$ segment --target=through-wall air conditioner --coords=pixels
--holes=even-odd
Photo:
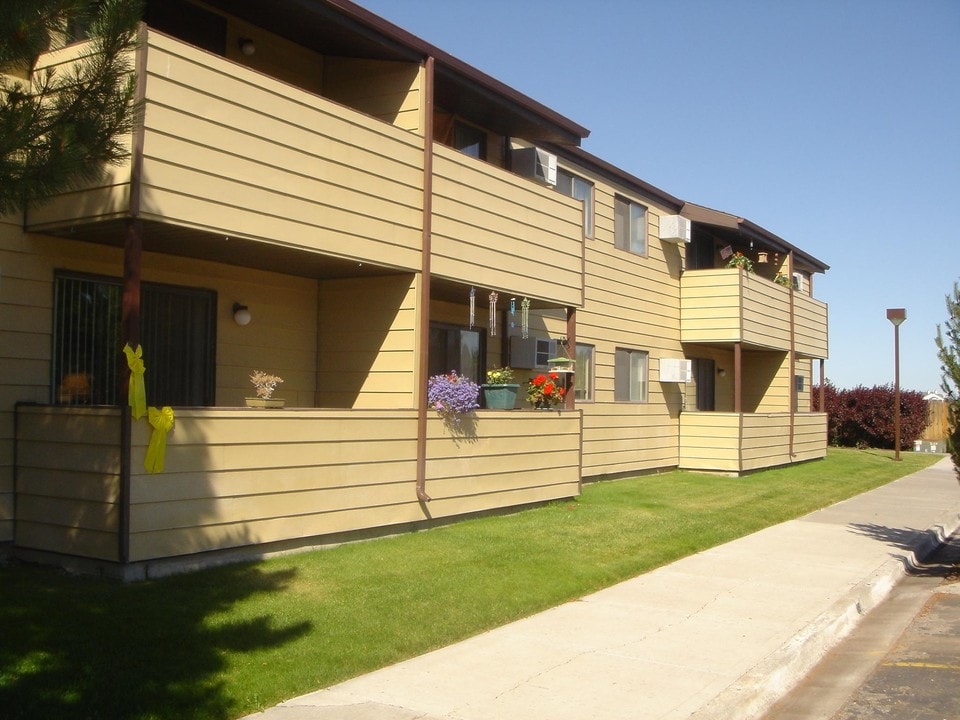
[[[660,239],[664,241],[680,244],[686,244],[691,242],[691,224],[690,220],[679,215],[667,215],[660,217]]]
[[[797,290],[803,292],[805,291],[804,284],[804,278],[803,274],[798,272],[793,272],[793,287]]]
[[[512,151],[512,162],[513,170],[519,174],[533,179],[550,186],[557,186],[557,157],[549,152],[536,147],[528,147],[526,148],[517,148]]]
[[[526,369],[545,368],[549,366],[549,359],[555,357],[557,352],[557,341],[553,339],[532,337],[524,338],[513,335],[510,339],[510,360],[509,364],[513,367]]]
[[[689,382],[692,378],[692,360],[680,358],[662,358],[660,361],[659,378],[660,382],[669,382],[684,383]]]

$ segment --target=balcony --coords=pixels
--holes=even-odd
[[[740,269],[712,269],[685,271],[681,278],[681,341],[685,343],[718,344],[742,343],[746,347],[766,350],[789,351],[792,343],[798,355],[814,358],[826,358],[828,353],[827,336],[827,305],[804,294]]]
[[[428,419],[425,490],[432,498],[424,508],[416,496],[417,418],[414,410],[279,410],[267,412],[242,408],[176,409],[176,428],[167,438],[163,473],[145,474],[144,459],[151,431],[145,421],[134,422],[128,464],[120,440],[121,413],[118,408],[29,406],[17,409],[17,516],[15,544],[18,548],[109,561],[149,562],[166,558],[247,547],[321,542],[321,537],[385,527],[407,528],[412,523],[570,497],[580,494],[581,413],[478,411],[465,436],[453,435],[435,414]]]
[[[449,280],[541,298],[561,305],[578,306],[583,303],[583,217],[582,203],[528,179],[465,155],[444,145],[434,144],[432,270],[434,274]]]
[[[764,413],[684,412],[680,416],[680,449],[679,468],[693,470],[738,473],[826,457],[827,414],[820,413]]]
[[[28,229],[35,232],[102,235],[104,222],[134,216],[146,221],[151,249],[172,252],[195,241],[199,233],[218,239],[246,239],[283,247],[409,269],[419,268],[422,218],[423,137],[151,30],[139,51],[145,102],[144,127],[130,140],[134,155],[125,166],[108,168],[102,183],[62,195],[28,213]],[[62,51],[46,58],[51,65],[72,60]]]

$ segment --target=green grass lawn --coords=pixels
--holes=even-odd
[[[906,453],[898,464],[888,452],[831,449],[825,460],[734,478],[675,472],[585,486],[582,497],[508,515],[468,520],[434,530],[134,584],[68,576],[55,570],[13,564],[0,568],[0,713],[4,718],[205,718],[226,720],[441,646],[642,573],[698,551],[845,499],[931,464],[940,457]]]

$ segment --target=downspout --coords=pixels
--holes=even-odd
[[[425,490],[427,441],[427,396],[426,389],[429,378],[429,341],[431,281],[432,193],[434,125],[434,59],[431,55],[425,60],[424,91],[424,186],[423,192],[421,280],[419,290],[419,344],[417,376],[417,396],[418,400],[417,435],[416,497],[422,504],[432,500]]]
[[[794,456],[795,428],[795,416],[797,403],[796,370],[796,361],[795,338],[796,333],[795,322],[795,301],[794,294],[799,291],[790,286],[789,293],[789,425],[789,436],[788,455],[791,460]],[[791,250],[788,254],[788,276],[792,283],[794,263],[794,254]]]
[[[126,221],[124,244],[120,346],[118,350],[120,367],[118,395],[120,399],[120,475],[118,529],[118,560],[124,564],[129,561],[132,435],[132,419],[129,404],[129,384],[130,370],[121,350],[127,344],[136,349],[140,341],[140,312],[143,230],[143,224],[139,218],[141,194],[144,138],[144,125],[142,115],[146,92],[147,43],[147,25],[141,22],[138,31],[135,68],[136,76],[136,100],[138,119],[134,125],[131,148],[130,193],[129,217]]]

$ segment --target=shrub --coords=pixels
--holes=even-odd
[[[893,449],[895,441],[894,416],[894,403],[895,391],[892,384],[872,387],[858,386],[849,390],[839,390],[828,381],[824,387],[824,411],[828,413],[828,437],[831,445],[849,447],[870,447]],[[922,435],[927,423],[927,405],[922,392],[900,390],[900,429],[901,449],[910,448]],[[819,411],[819,387],[813,387],[814,410]]]

